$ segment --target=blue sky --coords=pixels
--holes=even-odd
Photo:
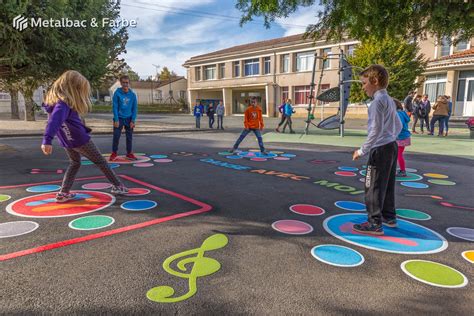
[[[129,38],[127,46],[127,53],[121,56],[143,79],[156,72],[154,65],[166,66],[180,75],[186,75],[186,70],[181,65],[190,57],[237,45],[263,40],[296,34],[303,33],[307,24],[314,23],[316,19],[317,7],[305,8],[284,19],[280,19],[271,25],[270,29],[265,28],[261,19],[255,22],[245,24],[243,28],[239,26],[239,18],[241,14],[235,7],[235,0],[156,0],[122,0],[121,17],[128,19],[138,19],[137,28],[129,28]]]

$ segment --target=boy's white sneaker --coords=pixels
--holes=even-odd
[[[123,195],[128,193],[129,192],[128,188],[122,185],[123,186],[113,186],[111,190],[111,193],[117,195]]]

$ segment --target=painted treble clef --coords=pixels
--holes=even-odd
[[[210,258],[204,256],[205,252],[222,248],[226,246],[228,242],[228,240],[226,236],[222,234],[216,234],[209,237],[202,243],[201,247],[182,252],[169,257],[163,263],[164,270],[171,274],[184,279],[188,279],[189,291],[183,295],[177,297],[173,297],[175,292],[174,289],[168,286],[160,286],[150,289],[147,293],[147,298],[153,301],[163,303],[172,303],[185,300],[193,296],[197,291],[197,278],[213,274],[219,270],[221,266],[217,260]],[[180,271],[175,270],[170,266],[175,260],[179,260],[176,265]],[[188,268],[188,264],[193,264],[189,272]]]

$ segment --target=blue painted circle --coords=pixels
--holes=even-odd
[[[338,201],[334,204],[338,207],[345,210],[354,211],[366,211],[366,205],[362,203],[358,202],[350,201]]]
[[[397,220],[398,226],[397,228],[384,227],[384,235],[380,236],[376,236],[354,232],[352,228],[354,224],[360,224],[367,221],[367,215],[363,214],[347,213],[328,217],[323,223],[325,230],[335,237],[346,242],[363,247],[384,252],[407,254],[427,254],[440,252],[444,250],[448,247],[448,243],[444,237],[437,233],[421,225],[400,219]]]
[[[322,262],[332,265],[340,267],[354,267],[360,265],[364,262],[364,258],[362,254],[350,248],[343,246],[335,245],[322,245],[316,246],[312,248],[311,253],[316,259]]]
[[[114,163],[109,163],[108,165],[110,166],[108,167],[112,169],[120,167],[120,164]]]
[[[123,209],[133,211],[140,211],[147,210],[153,208],[157,206],[157,204],[155,201],[147,200],[134,200],[132,201],[128,201],[122,204],[121,207]]]
[[[37,185],[39,186],[35,186],[29,187],[26,189],[26,191],[36,193],[40,193],[57,191],[62,187],[58,185]]]
[[[352,167],[342,166],[337,168],[342,171],[350,171],[357,172],[359,169],[355,167]]]
[[[423,183],[415,182],[401,182],[401,185],[404,186],[411,188],[422,189],[428,188],[430,186],[428,185]]]
[[[226,156],[226,158],[231,159],[242,159],[242,157],[237,155],[232,155],[230,156]]]
[[[280,155],[280,156],[289,158],[293,158],[297,156],[295,154],[285,153],[283,154]]]
[[[255,152],[255,157],[251,157],[254,158],[273,158],[279,156],[276,154],[272,153],[262,154],[261,152],[257,152],[256,154]]]
[[[158,154],[149,156],[150,158],[155,159],[159,159],[168,158],[168,155]]]
[[[243,157],[252,158],[256,156],[257,152],[251,151],[253,152],[249,151],[241,151],[236,153],[238,154],[236,155]]]

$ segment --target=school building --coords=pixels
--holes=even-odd
[[[278,116],[277,107],[287,98],[291,98],[299,116],[306,116],[315,50],[319,56],[343,53],[351,55],[359,42],[348,39],[342,42],[318,41],[314,43],[309,39],[303,39],[303,34],[299,34],[280,38],[240,45],[192,57],[182,65],[187,68],[188,88],[188,98],[192,106],[200,101],[206,104],[211,102],[216,103],[222,99],[226,108],[226,115],[242,115],[251,97],[257,97],[265,116]],[[432,101],[436,100],[436,95],[445,94],[453,96],[455,115],[474,116],[472,103],[474,76],[474,40],[459,43],[455,46],[446,40],[436,41],[433,37],[419,42],[421,52],[430,60],[425,75],[418,79],[423,82],[419,93],[427,93]],[[339,78],[338,70],[339,60],[330,58],[326,60],[317,59],[315,82],[319,83],[320,73],[324,71],[321,83],[321,91],[338,86]],[[315,116],[321,118],[336,114],[339,103],[317,104]],[[351,104],[348,109],[347,117],[366,117],[367,109],[365,105]]]

